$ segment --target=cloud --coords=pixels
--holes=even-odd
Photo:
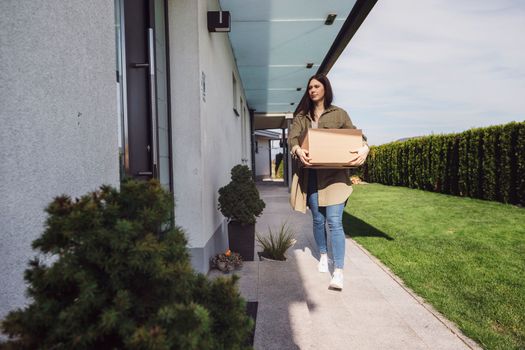
[[[365,130],[372,144],[380,144],[404,137],[422,135],[463,131],[469,128],[506,123],[513,120],[521,121],[525,118],[525,45],[521,37],[525,34],[525,3],[521,1],[482,1],[383,0],[378,2],[330,73],[330,78],[334,87],[335,103],[348,110],[356,124]]]

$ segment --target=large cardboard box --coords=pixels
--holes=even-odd
[[[306,167],[315,168],[350,168],[355,167],[348,164],[357,157],[357,150],[363,145],[362,134],[362,130],[358,129],[308,129],[303,138],[301,144],[301,148],[308,150],[312,165]]]

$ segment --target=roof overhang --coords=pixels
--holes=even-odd
[[[293,119],[293,113],[267,113],[263,114],[259,113],[254,113],[254,130],[275,129],[283,129],[287,128],[287,124],[286,119]]]
[[[265,138],[272,140],[280,140],[282,137],[282,133],[268,130],[257,130],[254,132],[255,136],[257,136]]]
[[[267,118],[276,113],[290,113],[295,111],[305,92],[305,86],[308,78],[318,72],[327,73],[332,66],[375,4],[377,0],[333,0],[327,1],[309,0],[220,0],[221,9],[231,13],[231,31],[229,35],[249,107]],[[325,23],[330,14],[336,14],[335,20],[329,25]],[[256,129],[262,129],[265,122],[258,122],[256,117]],[[313,64],[310,68],[306,67],[309,62]]]

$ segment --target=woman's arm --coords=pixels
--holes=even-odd
[[[288,143],[291,155],[298,158],[303,164],[310,165],[310,159],[308,156],[308,151],[301,149],[299,142],[300,137],[302,136],[306,128],[306,123],[305,125],[304,119],[301,115],[297,115],[293,120],[289,130],[288,139]]]
[[[299,139],[303,131],[303,127],[300,119],[301,119],[300,115],[298,115],[293,118],[293,120],[289,130],[288,137],[288,144],[291,154],[294,155],[297,148],[300,147],[299,143]]]
[[[363,133],[362,137],[363,141],[362,147],[358,149],[358,153],[356,158],[352,163],[352,164],[357,166],[362,165],[365,161],[369,152],[369,148],[366,137]],[[343,110],[345,119],[344,126],[343,128],[356,129],[356,127],[352,122],[347,112]]]

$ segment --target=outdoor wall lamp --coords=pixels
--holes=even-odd
[[[231,19],[229,11],[207,11],[207,23],[209,32],[230,32],[231,26]]]
[[[329,14],[326,19],[325,21],[325,25],[332,25],[334,22],[337,15],[338,14]]]

